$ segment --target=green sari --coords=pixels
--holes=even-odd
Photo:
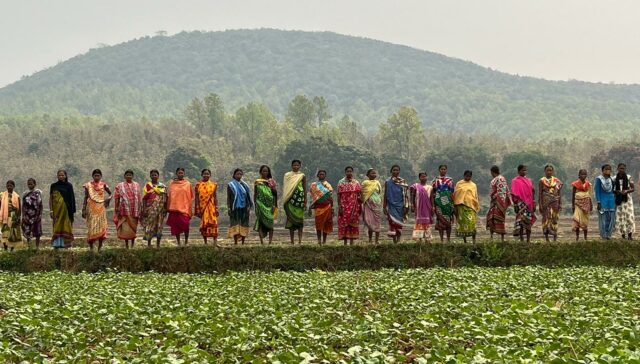
[[[71,219],[64,199],[62,195],[59,191],[53,191],[51,194],[51,201],[53,216],[53,231],[52,244],[56,247],[69,247],[74,239]]]
[[[272,231],[274,227],[274,215],[273,211],[274,205],[274,189],[270,186],[268,181],[261,179],[255,181],[256,196],[255,197],[255,207],[256,219],[254,227],[254,230],[260,232],[263,236]]]
[[[288,229],[299,229],[303,227],[304,223],[304,214],[305,210],[304,199],[304,190],[302,180],[296,186],[290,199],[286,202],[284,206],[285,212],[287,216],[287,220],[285,226]]]

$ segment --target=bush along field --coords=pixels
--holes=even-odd
[[[0,274],[0,363],[31,362],[189,363],[194,362],[345,362],[368,363],[398,362],[441,363],[471,362],[640,363],[640,297],[638,290],[640,271],[635,268],[583,267],[569,268],[514,267],[510,268],[417,269],[338,272],[232,272],[221,274],[100,273],[96,274],[52,272],[29,274],[6,272]]]

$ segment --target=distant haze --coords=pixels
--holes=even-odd
[[[115,44],[162,30],[172,34],[185,30],[219,30],[245,28],[269,28],[330,31],[388,41],[467,60],[508,73],[560,80],[575,79],[597,82],[640,83],[640,1],[620,0],[610,2],[590,0],[512,0],[408,1],[330,0],[305,1],[295,0],[245,0],[223,1],[191,0],[180,1],[158,0],[115,0],[107,1],[69,0],[63,2],[27,0],[16,1],[0,0],[0,87],[102,44]]]

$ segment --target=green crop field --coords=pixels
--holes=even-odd
[[[529,267],[525,268],[481,268],[339,272],[253,272],[216,274],[100,273],[96,274],[40,273],[0,273],[0,362],[212,362],[404,362],[413,360],[419,362],[640,362],[640,270],[597,267],[551,269]]]

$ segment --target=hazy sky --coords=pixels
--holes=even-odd
[[[411,46],[467,60],[510,73],[562,80],[571,79],[605,82],[640,83],[640,0],[526,0],[404,0],[388,1],[366,0],[179,0],[63,0],[59,1],[35,0],[0,0],[0,87],[15,81],[21,77],[84,52],[100,43],[112,45],[161,30],[173,34],[183,30],[218,30],[261,27],[306,30],[327,30],[345,34],[362,36]]]

